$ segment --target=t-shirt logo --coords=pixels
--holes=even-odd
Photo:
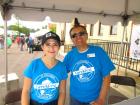
[[[46,73],[39,75],[36,79],[33,84],[33,87],[36,93],[36,96],[41,99],[48,100],[53,99],[54,96],[55,98],[55,94],[56,95],[58,91],[57,90],[59,85],[59,81],[55,75],[49,73]]]
[[[80,60],[82,61],[77,62],[73,68],[72,72],[73,76],[77,78],[80,82],[87,82],[91,80],[94,76],[95,74],[95,70],[92,64],[89,62],[85,60]]]

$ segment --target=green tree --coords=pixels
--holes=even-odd
[[[24,33],[25,35],[29,35],[31,30],[32,29],[30,29],[26,27],[20,26],[16,24],[17,25],[12,25],[8,26],[8,30],[12,30],[17,31],[20,33]]]
[[[4,26],[0,26],[0,28],[4,28]]]
[[[56,24],[50,24],[49,27],[50,31],[57,33],[56,32]]]

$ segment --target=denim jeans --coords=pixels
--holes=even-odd
[[[90,105],[90,103],[81,102],[77,100],[72,97],[70,97],[70,105]]]

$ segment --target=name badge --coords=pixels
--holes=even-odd
[[[95,53],[90,53],[92,54],[87,54],[87,56],[88,58],[95,57]]]

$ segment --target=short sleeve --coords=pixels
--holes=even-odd
[[[98,52],[97,52],[100,62],[101,66],[101,70],[103,77],[104,77],[110,74],[111,71],[115,69],[115,67],[113,63],[107,54],[103,49],[99,47],[98,50]]]
[[[23,73],[25,77],[32,78],[33,70],[33,64],[34,66],[33,60],[26,68]]]
[[[70,63],[69,65],[70,58],[69,60],[69,54],[67,54],[64,59],[63,62],[65,64],[67,73],[69,73],[70,72],[69,67]]]
[[[68,76],[67,72],[66,67],[64,64],[64,62],[62,66],[61,76],[61,80],[66,80]]]

